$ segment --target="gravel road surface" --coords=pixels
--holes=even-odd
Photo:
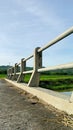
[[[41,103],[37,97],[32,95],[28,93],[23,91],[23,90],[18,89],[14,86],[10,84],[3,79],[0,79],[0,130],[73,130],[73,115],[69,115],[56,109],[50,105],[45,104]]]

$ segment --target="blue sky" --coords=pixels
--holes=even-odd
[[[73,26],[73,0],[0,0],[0,44],[0,65],[9,65],[7,64],[14,65],[14,63],[16,63],[20,62],[20,59],[25,57],[26,58],[33,53],[35,47],[42,47],[48,43],[49,41],[53,39],[61,33]],[[48,66],[66,63],[68,62],[72,62],[73,60],[73,35],[70,36],[64,40],[63,40],[57,44],[49,48],[45,51],[43,53],[43,66]],[[31,61],[27,64],[30,65],[34,63],[30,60]]]

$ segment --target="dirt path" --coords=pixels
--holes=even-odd
[[[73,130],[73,117],[68,115],[63,112],[61,112],[58,110],[54,108],[50,105],[43,105],[42,102],[41,104],[37,98],[27,93],[20,90],[8,83],[4,80],[2,80],[4,79],[0,80],[0,130]]]

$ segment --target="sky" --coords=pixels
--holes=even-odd
[[[42,47],[44,46],[59,35],[68,29],[73,26],[73,0],[0,0],[0,65],[14,65],[15,63],[19,63],[21,60],[21,58],[26,58],[30,56],[30,55],[34,53],[34,49],[37,47]],[[51,47],[47,49],[43,52],[43,66],[52,66],[66,63],[73,62],[73,33],[72,35],[58,43]],[[27,66],[33,66],[33,58],[27,62]]]

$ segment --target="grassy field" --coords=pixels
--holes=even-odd
[[[53,79],[51,80],[64,79],[73,79],[73,76],[71,75],[40,75],[40,79],[41,81],[45,81],[51,79],[49,80]],[[28,81],[31,75],[30,74],[26,75],[28,74],[25,75],[25,80]]]
[[[50,89],[58,91],[62,91],[66,90],[70,91],[68,90],[73,90],[73,76],[71,75],[48,75],[50,76],[46,75],[41,75],[40,80],[40,86],[44,88]]]
[[[71,75],[40,75],[40,81],[39,86],[45,88],[54,90],[58,91],[62,91],[66,90],[70,91],[68,90],[73,90],[73,76]],[[26,75],[24,79],[25,79],[25,82],[28,82],[30,78],[30,75]]]
[[[40,80],[41,80],[45,81],[46,79],[49,80],[49,79],[52,80],[65,79],[73,79],[73,76],[71,75],[42,75],[40,76]]]
[[[67,91],[72,90],[73,90],[73,76],[71,75],[44,75],[46,74],[42,75],[44,74],[40,75],[40,79],[39,86],[44,88],[51,89],[56,91],[60,91],[69,90]],[[28,83],[29,80],[31,75],[30,74],[26,74],[24,78],[24,82]],[[6,74],[0,74],[0,78],[6,78]]]
[[[5,74],[0,74],[0,78],[6,78],[7,75]]]

